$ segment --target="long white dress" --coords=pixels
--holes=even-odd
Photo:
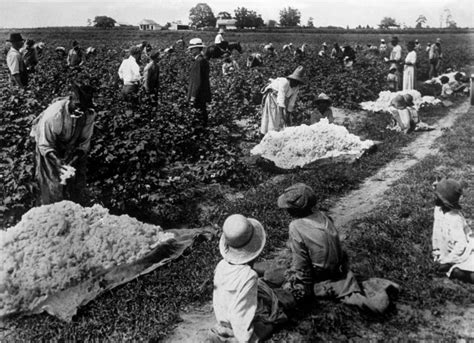
[[[410,51],[407,55],[405,59],[405,63],[412,63],[414,65],[407,65],[405,64],[404,68],[403,77],[403,90],[410,90],[414,89],[415,81],[415,66],[414,64],[416,63],[417,56],[415,51]]]
[[[269,131],[278,131],[284,128],[284,122],[279,113],[278,108],[281,107],[289,112],[293,112],[298,94],[299,90],[299,87],[290,88],[289,79],[282,77],[274,79],[271,79],[271,83],[263,90],[264,94],[262,104],[263,104],[262,113],[262,118],[260,132],[265,135]]]

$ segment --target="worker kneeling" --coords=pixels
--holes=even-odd
[[[342,248],[338,232],[331,218],[320,211],[312,209],[316,204],[316,195],[312,188],[302,183],[298,183],[286,189],[278,199],[278,206],[286,210],[294,219],[289,226],[289,243],[292,254],[291,268],[286,273],[283,289],[290,291],[298,303],[303,303],[313,296],[334,298],[348,305],[354,305],[371,311],[375,313],[384,313],[390,305],[389,293],[397,294],[399,285],[387,280],[378,278],[372,278],[359,284],[353,273],[349,268],[347,255]],[[271,275],[271,271],[266,271],[264,279]]]

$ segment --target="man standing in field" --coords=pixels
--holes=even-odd
[[[141,78],[140,73],[140,69],[137,61],[138,61],[141,55],[142,51],[138,47],[134,46],[130,48],[130,55],[128,59],[123,60],[119,68],[118,73],[119,77],[123,82],[122,95],[126,101],[129,101],[133,103],[137,103],[137,95],[139,88],[139,83]]]
[[[7,54],[7,64],[11,75],[11,79],[12,85],[24,88],[27,86],[28,78],[26,67],[23,60],[22,56],[19,50],[23,45],[24,41],[20,33],[10,33],[10,38],[6,41],[11,43],[11,46]]]
[[[79,46],[79,44],[75,39],[72,43],[72,49],[70,49],[67,58],[67,65],[73,68],[81,66],[84,63],[82,50]]]
[[[203,56],[202,51],[205,46],[200,38],[192,38],[188,47],[194,59],[194,62],[191,67],[189,79],[189,83],[187,99],[191,105],[199,111],[199,118],[203,126],[207,127],[208,116],[206,104],[211,101],[211,97],[209,75],[210,68],[209,63]]]

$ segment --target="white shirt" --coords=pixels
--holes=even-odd
[[[248,265],[233,265],[222,259],[216,267],[214,278],[213,305],[215,315],[218,323],[230,324],[232,328],[235,338],[240,342],[249,342],[253,334],[253,327],[252,323],[255,317],[257,310],[258,303],[257,299],[258,291],[258,277],[256,272]]]
[[[401,46],[397,44],[398,45],[394,46],[391,52],[390,56],[390,60],[400,61],[402,56],[402,50]]]
[[[290,83],[288,79],[284,77],[273,79],[266,89],[271,89],[277,92],[276,101],[278,106],[285,108],[289,112],[293,112],[299,91],[299,86],[292,88],[290,87]]]
[[[405,65],[405,69],[407,67],[414,67],[414,65],[415,64],[417,59],[417,55],[415,51],[410,51],[407,55],[405,59],[405,63],[409,63],[413,64],[412,66]]]
[[[224,40],[223,36],[221,35],[223,34],[217,34],[215,38],[215,44],[219,44],[223,42]]]
[[[131,56],[127,59],[123,60],[123,61],[120,66],[118,72],[120,79],[122,79],[125,85],[137,84],[140,80],[141,79],[139,66],[133,56]]]
[[[444,214],[440,207],[436,206],[434,210],[434,218],[432,240],[434,260],[442,264],[450,263],[455,265],[451,269],[457,267],[463,270],[474,271],[474,238],[473,233],[462,214],[459,210],[452,210]]]
[[[17,50],[15,48],[11,47],[7,54],[7,64],[10,71],[11,75],[20,74],[20,72],[22,72],[24,67],[21,53]]]

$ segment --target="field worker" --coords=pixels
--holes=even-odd
[[[266,44],[263,49],[265,53],[269,56],[273,56],[277,53],[275,53],[275,49],[272,43],[271,42],[267,44]]]
[[[84,199],[86,168],[86,156],[89,150],[92,133],[96,114],[94,110],[93,98],[94,87],[72,83],[72,92],[70,96],[57,99],[34,120],[30,136],[34,137],[36,145],[35,155],[36,165],[35,175],[39,185],[40,192],[39,203],[43,205],[61,201],[66,199],[81,203]],[[73,166],[76,170],[74,176],[66,181],[66,185],[61,184],[60,176],[65,170],[65,165]]]
[[[327,55],[328,47],[326,42],[323,42],[322,47],[321,45],[321,50],[318,52],[318,56],[322,57],[326,57]]]
[[[304,82],[303,78],[304,74],[304,69],[302,66],[298,66],[292,74],[286,77],[281,77],[274,79],[270,79],[271,82],[263,89],[262,110],[262,116],[260,132],[265,135],[268,131],[278,131],[287,126],[291,125],[291,120],[290,113],[294,111],[295,105],[298,95],[300,87]]]
[[[118,73],[119,77],[123,82],[122,95],[125,100],[134,103],[138,102],[137,95],[139,88],[139,83],[141,78],[140,74],[140,70],[139,66],[137,62],[140,57],[142,52],[139,47],[133,46],[130,50],[130,55],[127,59],[123,60],[119,68]]]
[[[413,41],[409,41],[407,44],[408,53],[405,59],[404,65],[403,80],[403,90],[411,90],[415,88],[416,76],[416,69],[415,67],[417,59],[417,54],[414,49],[415,49],[415,44]]]
[[[402,49],[399,43],[398,37],[394,36],[391,41],[392,47],[393,47],[389,57],[388,62],[393,64],[394,63],[397,67],[397,71],[399,80],[398,89],[402,89],[402,76],[401,72],[402,58]]]
[[[21,49],[20,52],[22,55],[25,66],[27,70],[27,72],[31,73],[35,71],[35,68],[38,63],[38,57],[37,52],[35,48],[35,41],[27,38],[24,48]]]
[[[394,64],[393,63],[390,67],[389,72],[386,79],[387,83],[388,90],[392,92],[397,92],[398,90],[398,84],[399,80],[398,79],[397,66]]]
[[[459,200],[463,192],[465,185],[454,180],[443,178],[442,180],[434,184],[436,200],[435,201],[433,231],[432,236],[432,254],[435,262],[439,264],[439,270],[446,273],[447,276],[452,279],[458,279],[470,283],[474,283],[474,235],[471,229],[468,225],[461,211]]]
[[[227,76],[231,74],[235,71],[240,69],[238,63],[234,60],[233,60],[231,55],[229,54],[231,53],[225,52],[223,56],[222,72],[224,76]]]
[[[335,59],[340,62],[343,58],[343,52],[341,48],[337,42],[335,44],[334,42],[333,48],[330,55],[331,59]]]
[[[214,275],[213,307],[217,325],[212,329],[206,342],[258,342],[267,339],[271,334],[275,325],[285,322],[287,318],[279,305],[278,298],[271,288],[262,280],[258,278],[257,272],[253,268],[253,263],[263,250],[266,240],[266,233],[261,223],[255,219],[238,214],[228,216],[223,225],[223,231],[219,244],[219,249],[223,259],[217,264]]]
[[[391,102],[389,107],[389,111],[392,116],[392,122],[390,127],[387,128],[400,132],[407,133],[411,131],[414,127],[413,119],[411,117],[411,112],[407,109],[407,105],[404,97],[399,94],[394,97]]]
[[[385,54],[388,48],[386,43],[384,39],[381,39],[381,42],[379,46],[379,51],[381,54]]]
[[[223,36],[224,32],[224,30],[225,29],[221,28],[219,29],[214,41],[215,45],[221,49],[221,50],[226,51],[228,50],[228,42],[226,41],[225,40]]]
[[[330,124],[334,122],[333,113],[331,107],[332,101],[326,94],[322,93],[314,100],[316,107],[312,112],[310,118],[310,125],[319,122],[323,118],[327,118]]]
[[[317,202],[317,197],[312,188],[303,183],[297,183],[286,189],[279,197],[277,203],[279,208],[286,209],[292,220],[289,225],[289,244],[292,255],[291,267],[286,273],[286,279],[283,288],[291,291],[297,303],[303,303],[313,297],[332,297],[348,305],[352,305],[378,313],[384,313],[389,306],[390,300],[387,290],[398,291],[399,286],[387,280],[381,279],[371,279],[359,285],[354,275],[350,270],[347,255],[342,248],[338,232],[331,218],[318,210],[313,210]]]
[[[440,51],[439,46],[435,43],[430,45],[430,49],[428,55],[430,68],[429,71],[429,77],[430,79],[438,76],[439,71],[438,68],[439,67]]]
[[[77,67],[81,66],[84,62],[82,49],[80,48],[79,44],[75,39],[72,43],[72,49],[70,49],[67,58],[67,65],[71,67]]]
[[[414,106],[413,97],[411,94],[405,93],[407,94],[403,94],[403,95],[406,105],[407,110],[410,112],[410,117],[414,124],[416,125],[420,123],[421,122],[418,112]]]
[[[10,73],[10,77],[12,85],[24,88],[27,86],[28,80],[27,70],[25,65],[21,54],[19,50],[23,47],[24,41],[20,33],[11,33],[9,39],[7,40],[11,45],[6,57],[7,63]]]
[[[145,67],[143,72],[143,76],[144,82],[143,84],[145,89],[148,94],[155,95],[159,92],[159,78],[160,70],[159,66],[160,56],[160,52],[157,50],[153,50],[150,55],[151,60]]]
[[[437,38],[436,43],[435,45],[437,46],[439,58],[438,57],[437,72],[440,73],[441,69],[441,63],[443,58],[443,54],[441,44],[441,39],[439,38]]]
[[[429,53],[431,47],[431,43],[429,42],[428,42],[426,47],[425,50],[425,51]]]
[[[194,38],[190,40],[188,48],[194,60],[189,73],[189,82],[187,100],[194,108],[198,110],[198,115],[202,126],[206,128],[208,120],[207,105],[211,100],[211,95],[209,75],[210,70],[209,63],[204,57],[202,53],[205,46],[200,38]]]
[[[420,50],[421,52],[422,47],[421,44],[420,44],[418,39],[416,39],[415,42],[414,50],[418,53]]]

